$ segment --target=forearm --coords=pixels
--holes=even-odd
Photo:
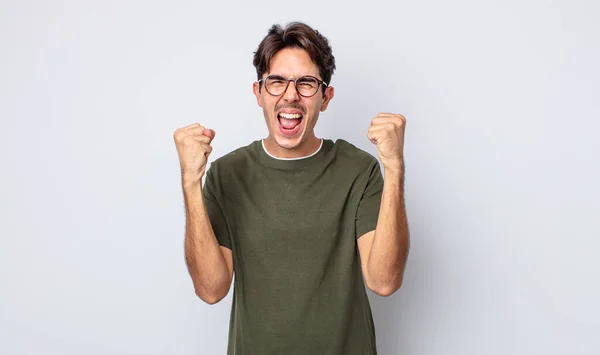
[[[368,270],[371,281],[375,288],[381,290],[385,294],[390,294],[396,291],[401,285],[409,249],[409,233],[404,198],[404,167],[400,169],[384,169],[385,176],[379,215],[374,237],[368,260]]]
[[[189,183],[184,182],[183,186],[185,203],[186,215],[185,249],[186,263],[192,279],[196,293],[200,298],[209,303],[217,302],[227,294],[231,283],[230,272],[211,225],[202,195],[201,182]]]

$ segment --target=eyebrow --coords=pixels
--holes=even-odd
[[[285,79],[288,79],[286,76],[279,74],[272,73],[274,74],[269,74],[266,76],[272,76]],[[308,76],[317,78],[318,80],[318,76],[317,75],[309,74],[303,74],[299,76],[295,79],[302,77]]]

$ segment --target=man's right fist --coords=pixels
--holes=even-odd
[[[178,129],[174,133],[174,138],[181,167],[182,179],[192,182],[200,182],[205,172],[208,157],[212,151],[212,147],[210,144],[216,133],[214,130],[206,128],[197,123]]]

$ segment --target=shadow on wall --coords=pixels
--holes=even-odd
[[[423,344],[423,339],[433,339],[435,335],[435,324],[439,322],[442,305],[438,302],[441,285],[435,285],[435,281],[442,272],[435,269],[437,266],[434,260],[437,252],[432,244],[426,241],[436,239],[427,229],[426,221],[429,219],[424,215],[428,212],[423,203],[415,199],[411,200],[407,199],[407,212],[409,223],[411,246],[401,288],[389,297],[381,297],[368,290],[369,297],[373,314],[379,355],[406,354],[420,354],[429,353],[423,346],[430,349],[431,344]],[[409,181],[415,181],[407,177],[407,186]]]
[[[417,181],[421,184],[427,184],[427,179],[419,179],[411,169],[411,158],[406,156],[406,200],[411,238],[411,248],[402,286],[397,292],[388,297],[381,297],[368,290],[375,323],[378,351],[381,355],[422,353],[422,339],[432,337],[430,325],[439,317],[439,305],[433,304],[436,298],[432,294],[437,287],[431,283],[436,278],[434,274],[440,272],[433,270],[435,265],[432,261],[436,252],[427,248],[433,244],[425,242],[428,238],[435,239],[432,235],[427,236],[426,202],[419,199],[418,192],[414,185]],[[403,110],[402,96],[406,96],[400,90],[410,90],[410,88],[399,89],[394,82],[378,82],[377,87],[369,86],[370,81],[359,78],[337,77],[336,98],[332,104],[330,118],[320,124],[325,128],[325,135],[343,138],[378,158],[376,147],[367,139],[366,135],[371,120],[379,112],[392,112],[407,115]],[[410,139],[410,121],[414,117],[407,117],[406,142]],[[346,129],[341,135],[335,123],[343,120]],[[360,94],[351,88],[361,87]],[[371,97],[365,97],[364,92],[373,93]]]

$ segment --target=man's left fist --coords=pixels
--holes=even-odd
[[[406,122],[406,118],[400,114],[384,113],[379,113],[371,122],[367,136],[370,141],[376,145],[381,162],[386,169],[395,169],[399,170],[403,168],[403,157],[404,135]]]

